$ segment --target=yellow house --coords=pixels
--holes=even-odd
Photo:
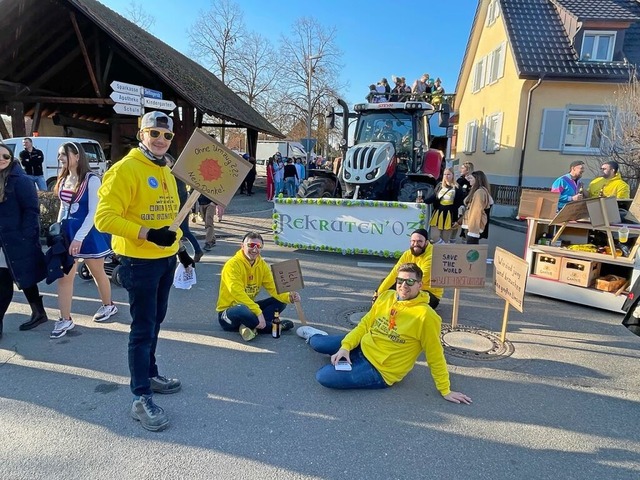
[[[614,91],[629,80],[634,65],[640,62],[640,2],[635,0],[479,0],[457,85],[456,107],[458,115],[456,153],[460,162],[471,161],[477,170],[483,170],[488,176],[496,204],[493,215],[508,215],[517,204],[520,187],[550,187],[554,179],[568,172],[569,163],[577,159],[586,160],[600,152],[603,129],[611,128],[611,104]],[[587,172],[584,178],[595,176]]]

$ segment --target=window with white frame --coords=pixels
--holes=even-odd
[[[472,120],[466,124],[464,142],[463,153],[468,154],[474,153],[476,149],[477,127],[478,125],[476,120]]]
[[[486,153],[491,154],[500,149],[501,135],[502,121],[503,115],[501,111],[496,113],[492,114],[485,117],[483,141],[483,151]]]
[[[500,14],[500,8],[498,0],[491,0],[488,6],[487,15],[485,25],[488,26],[492,25],[496,20]]]
[[[609,62],[613,60],[613,56],[616,37],[616,31],[585,31],[583,36],[582,49],[580,57],[581,61],[594,61]]]
[[[503,42],[499,47],[494,50],[487,56],[486,77],[485,84],[491,84],[495,83],[504,76],[505,53],[506,49],[506,42]]]
[[[485,71],[487,60],[485,56],[475,64],[474,69],[473,80],[472,93],[478,92],[485,84]]]
[[[584,110],[574,109],[544,109],[539,148],[541,150],[559,151],[569,154],[574,153],[587,155],[600,153],[605,133],[609,127],[610,117],[608,112],[600,109]]]

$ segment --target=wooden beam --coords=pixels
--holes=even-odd
[[[38,132],[39,125],[41,118],[41,103],[37,103],[35,107],[35,111],[32,118],[32,122],[30,136],[34,136],[34,132]]]
[[[64,104],[75,104],[98,105],[113,105],[116,103],[109,98],[92,98],[70,97],[40,96],[26,96],[24,97],[16,97],[16,99],[26,103]]]
[[[101,97],[100,89],[88,53],[87,49],[74,12],[70,12],[71,21],[73,25],[82,53],[85,63],[87,69],[93,86],[97,97]]]
[[[55,114],[53,117],[53,121],[54,125],[60,126],[80,128],[86,130],[103,133],[110,133],[111,129],[110,125],[101,123],[78,119],[61,114]]]
[[[110,72],[110,70],[113,58],[113,50],[114,49],[110,48],[106,63],[104,70],[102,81],[102,84],[106,86],[107,79]]]
[[[11,115],[12,123],[12,131],[14,137],[21,137],[26,136],[26,128],[24,116],[24,104],[21,102],[10,102],[9,106]]]
[[[239,128],[243,129],[247,128],[247,127],[235,124],[225,123],[202,123],[203,128],[204,127],[220,127],[235,128]]]
[[[3,119],[0,116],[0,135],[1,135],[3,139],[11,138],[11,135],[10,135]]]
[[[46,46],[48,47],[40,51],[38,55],[30,59],[30,62],[22,68],[18,69],[12,77],[10,77],[20,81],[28,77],[34,71],[42,67],[42,63],[48,58],[50,58],[53,52],[64,42],[69,38],[70,34],[69,32],[68,34],[59,36],[53,41]]]
[[[68,53],[46,72],[38,76],[37,80],[28,86],[32,91],[36,90],[47,81],[52,77],[65,68],[70,64],[73,58],[77,56],[79,52],[79,48],[74,48]]]

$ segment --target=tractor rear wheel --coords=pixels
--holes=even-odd
[[[336,184],[333,179],[324,177],[311,177],[311,178],[304,180],[299,187],[297,195],[300,198],[333,198],[336,188]]]

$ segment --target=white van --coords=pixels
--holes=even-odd
[[[266,176],[266,161],[277,152],[280,152],[283,158],[293,157],[306,159],[306,152],[303,145],[299,142],[287,141],[258,141],[256,153],[256,169],[257,175]]]
[[[104,152],[100,144],[96,140],[81,138],[57,137],[43,137],[35,136],[33,137],[17,137],[3,140],[1,141],[13,151],[13,156],[19,159],[19,153],[24,150],[23,143],[23,138],[31,138],[34,147],[42,151],[44,156],[43,172],[48,189],[52,190],[55,185],[60,167],[57,158],[59,147],[64,143],[69,142],[73,142],[81,144],[87,155],[92,171],[101,176],[106,170],[107,164]]]

